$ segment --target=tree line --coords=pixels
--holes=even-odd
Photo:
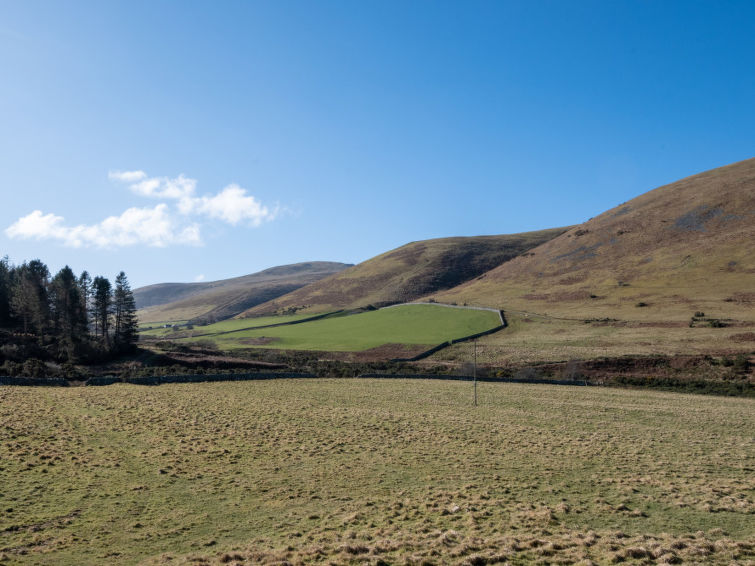
[[[113,284],[107,278],[100,276],[92,278],[86,270],[77,276],[68,265],[52,276],[47,266],[40,260],[32,260],[17,266],[11,264],[7,257],[0,259],[0,328],[5,330],[3,342],[14,344],[35,342],[38,350],[60,361],[73,363],[90,361],[133,351],[138,339],[135,301],[126,274],[120,271]]]

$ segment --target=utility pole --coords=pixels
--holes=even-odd
[[[474,357],[473,371],[474,391],[474,406],[477,407],[477,382],[476,378],[477,358],[477,340],[476,337],[473,341]]]

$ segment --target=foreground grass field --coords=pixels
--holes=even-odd
[[[13,564],[348,563],[385,564],[675,563],[746,564],[755,562],[755,401],[611,389],[498,384],[479,384],[480,407],[471,407],[471,384],[458,382],[369,380],[293,380],[289,381],[88,388],[0,388],[0,562]]]
[[[338,316],[294,325],[226,333],[228,323],[251,326],[259,319],[244,319],[224,322],[205,327],[197,327],[194,334],[202,334],[201,338],[186,338],[186,340],[210,340],[223,349],[229,349],[259,346],[282,349],[332,351],[359,351],[387,344],[418,344],[432,346],[452,339],[466,336],[494,328],[501,323],[496,312],[461,309],[429,305],[408,305],[345,316]],[[270,320],[281,318],[281,323],[290,317],[266,317]]]

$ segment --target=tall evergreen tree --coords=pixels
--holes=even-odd
[[[52,279],[50,287],[51,304],[55,333],[57,340],[59,354],[72,361],[76,358],[79,346],[86,337],[87,329],[87,323],[80,292],[79,282],[70,267],[66,266]]]
[[[23,324],[24,332],[33,331],[41,337],[50,323],[50,309],[48,293],[49,279],[49,271],[46,265],[39,260],[32,260],[16,269],[11,294],[11,310]]]
[[[11,325],[12,320],[11,303],[12,269],[6,256],[0,260],[0,327],[7,327]]]
[[[122,270],[115,279],[115,287],[113,301],[113,308],[115,317],[114,336],[114,342],[115,348],[119,351],[132,351],[138,339],[136,310],[134,297],[125,273]]]
[[[91,307],[93,288],[92,278],[86,270],[79,275],[78,283],[81,301],[85,319],[88,324],[91,319]]]
[[[110,320],[110,316],[112,312],[112,286],[108,279],[104,277],[98,276],[93,279],[93,314],[95,330],[95,334],[103,339],[104,343],[109,346],[110,342],[109,334]]]

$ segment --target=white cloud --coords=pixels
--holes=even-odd
[[[63,217],[37,210],[19,219],[5,230],[7,237],[21,239],[56,240],[69,247],[93,247],[106,248],[130,246],[138,244],[159,247],[177,244],[198,245],[202,243],[199,223],[190,223],[189,217],[204,217],[222,221],[235,226],[240,223],[255,227],[278,216],[279,208],[270,209],[237,184],[231,184],[215,195],[195,197],[197,181],[182,174],[175,178],[163,177],[150,177],[142,170],[125,171],[115,170],[108,173],[109,179],[129,184],[130,191],[146,197],[177,201],[173,206],[163,202],[152,208],[129,208],[118,216],[111,216],[98,223],[89,225],[67,225]]]
[[[163,247],[173,244],[199,245],[201,242],[199,225],[179,226],[170,215],[165,204],[160,204],[152,208],[129,208],[119,216],[110,216],[98,224],[69,226],[65,225],[63,217],[52,214],[43,214],[39,209],[18,220],[4,231],[9,238],[47,240],[57,240],[68,247],[97,247],[101,248],[120,247],[142,244],[155,247]]]
[[[36,210],[26,216],[21,218],[5,230],[6,235],[11,238],[25,239],[45,237],[46,238],[56,238],[60,239],[65,238],[66,230],[62,225],[64,218],[51,213],[44,215],[40,210]]]
[[[126,182],[131,182],[131,183],[139,181],[143,179],[148,175],[143,171],[140,170],[136,171],[110,171],[107,176],[112,180],[116,180]]]
[[[203,274],[199,274],[194,278],[194,282],[201,282],[205,280],[205,275]]]
[[[141,171],[116,171],[108,173],[111,179],[130,183],[129,188],[136,194],[153,198],[178,200],[178,211],[185,215],[203,215],[235,225],[245,220],[252,226],[257,227],[264,221],[274,220],[278,210],[272,210],[261,204],[253,195],[248,195],[246,190],[235,184],[229,185],[216,195],[195,197],[197,181],[180,174],[177,178],[161,177],[148,177],[146,173]]]
[[[261,204],[253,195],[247,195],[247,191],[236,184],[231,184],[216,195],[208,197],[183,198],[179,202],[179,210],[184,214],[201,214],[235,225],[245,220],[252,226],[258,226],[264,221],[274,220],[278,210],[272,210]]]

